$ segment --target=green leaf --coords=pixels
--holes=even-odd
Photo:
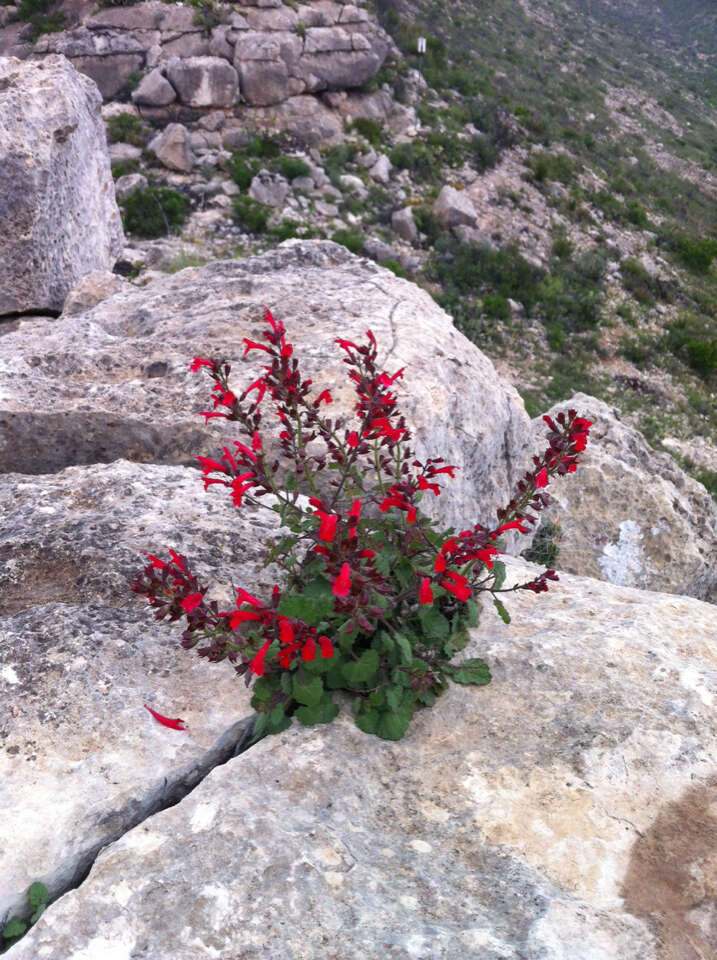
[[[467,660],[455,665],[444,665],[445,672],[457,683],[461,684],[484,685],[488,684],[491,679],[491,675],[488,665],[481,659],[476,658]]]
[[[388,687],[386,690],[386,701],[387,705],[391,711],[395,711],[399,708],[403,695],[403,687]]]
[[[47,903],[41,902],[31,916],[29,922],[31,926],[36,923],[44,912],[47,907]]]
[[[373,561],[374,566],[384,577],[389,575],[394,558],[394,553],[393,548],[385,548],[376,555]]]
[[[263,737],[265,735],[268,722],[268,714],[259,714],[255,719],[251,743],[254,745],[260,741]]]
[[[29,901],[32,908],[35,909],[48,900],[49,894],[47,887],[40,882],[34,882],[30,887],[28,893]]]
[[[480,605],[474,600],[470,600],[466,603],[468,626],[474,628],[478,626],[480,613]]]
[[[307,584],[301,594],[290,594],[283,596],[278,609],[278,615],[301,620],[310,626],[316,626],[332,612],[334,604],[334,598],[331,586],[325,578],[319,577]]]
[[[323,696],[321,701],[313,706],[302,706],[298,708],[295,715],[302,724],[309,726],[331,722],[339,712],[339,707],[331,701],[330,696]]]
[[[506,576],[506,568],[504,562],[496,560],[493,564],[493,573],[495,580],[493,588],[497,590],[503,586]]]
[[[326,689],[332,690],[341,689],[346,686],[346,681],[343,672],[344,661],[343,661],[335,655],[329,662],[332,664],[331,667],[325,676],[324,682]]]
[[[404,636],[400,634],[395,634],[394,639],[399,649],[401,656],[401,662],[406,665],[411,663],[413,656],[412,648],[408,639]]]
[[[3,938],[9,940],[18,938],[23,936],[27,930],[27,925],[17,917],[12,917],[3,929],[2,934]]]
[[[503,604],[499,599],[495,598],[493,600],[496,609],[503,622],[507,624],[511,623],[511,618],[509,613]]]
[[[252,705],[255,709],[260,705],[269,701],[275,690],[275,686],[269,678],[262,678],[256,680],[252,688],[253,695],[252,700]]]
[[[388,740],[397,740],[401,739],[409,725],[413,715],[414,709],[413,699],[405,695],[398,709],[394,711],[384,711],[380,715],[376,731],[376,733],[380,738]]]
[[[379,657],[376,650],[371,649],[364,651],[358,661],[349,661],[345,663],[342,668],[342,672],[345,679],[351,686],[361,683],[369,683],[374,679],[378,671]]]
[[[375,734],[378,726],[379,718],[379,713],[374,710],[361,712],[355,717],[355,724],[364,732],[368,734]]]
[[[319,676],[314,676],[309,679],[304,679],[301,670],[293,675],[293,684],[292,695],[297,702],[306,706],[311,707],[315,706],[320,702],[324,692],[322,680]]]
[[[418,613],[418,617],[424,634],[427,638],[434,639],[443,639],[448,636],[450,628],[449,620],[433,606],[422,606]]]
[[[280,725],[285,714],[285,710],[286,702],[282,702],[274,707],[268,714],[268,718],[269,726],[274,727]]]

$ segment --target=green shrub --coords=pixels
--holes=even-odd
[[[287,180],[292,180],[297,177],[305,177],[310,175],[311,170],[307,163],[299,158],[290,156],[282,155],[273,165]]]
[[[383,129],[381,121],[375,119],[362,117],[356,117],[353,122],[353,126],[354,130],[374,147],[379,147],[382,139]]]
[[[707,319],[688,313],[684,313],[667,328],[666,345],[674,354],[681,358],[699,375],[708,377],[717,371],[717,339],[713,325]]]
[[[279,225],[270,227],[267,232],[269,236],[281,242],[298,237],[302,239],[312,239],[317,235],[315,230],[297,221],[289,219],[283,219]]]
[[[705,469],[698,469],[693,474],[696,480],[704,486],[713,498],[717,501],[717,472]]]
[[[65,26],[65,16],[61,9],[59,0],[20,0],[15,19],[30,24],[31,28],[29,39],[33,43],[41,35],[63,30]]]
[[[122,176],[132,173],[138,172],[140,168],[140,164],[139,160],[135,158],[115,162],[111,166],[111,171],[113,179],[117,179]]]
[[[381,265],[388,269],[398,277],[402,278],[406,278],[406,273],[400,265],[395,259],[390,258]]]
[[[413,207],[413,216],[418,230],[426,236],[430,246],[433,246],[445,230],[438,219],[433,213],[430,207],[421,205]]]
[[[680,263],[695,273],[704,275],[709,272],[713,260],[717,255],[717,239],[711,238],[698,239],[686,233],[674,231],[663,233],[661,239],[675,256]]]
[[[191,205],[189,199],[179,192],[170,188],[160,187],[148,187],[148,189],[135,191],[122,203],[124,228],[127,232],[149,239],[157,238],[180,230],[187,218]]]
[[[623,286],[629,292],[641,303],[646,304],[654,303],[655,297],[660,294],[659,283],[636,260],[627,258],[621,263],[620,268]]]
[[[649,227],[649,219],[645,210],[636,200],[628,200],[625,205],[625,213],[627,221],[632,224],[639,227]]]
[[[334,242],[342,245],[355,254],[359,254],[363,250],[364,240],[362,235],[356,231],[348,229],[339,229],[329,238]]]
[[[249,160],[242,149],[233,153],[228,162],[228,170],[230,175],[236,184],[243,190],[249,189],[252,181],[259,169],[259,164],[254,160]]]
[[[528,159],[528,166],[534,180],[538,182],[559,181],[567,185],[573,178],[575,171],[575,162],[565,154],[553,154],[541,151],[531,153]]]
[[[271,210],[270,208],[257,202],[248,196],[239,196],[233,198],[233,214],[235,222],[250,233],[263,233],[266,229]]]
[[[510,306],[507,299],[501,295],[487,294],[483,298],[483,311],[489,318],[506,320],[510,318],[511,314]]]
[[[128,113],[122,113],[109,117],[106,122],[107,136],[109,143],[124,142],[140,147],[144,145],[145,137],[145,128],[143,122],[138,116]]]
[[[568,259],[571,257],[573,250],[573,246],[569,239],[564,235],[559,235],[554,240],[552,248],[552,254],[559,259]]]
[[[269,159],[273,159],[277,158],[281,155],[283,147],[283,140],[279,137],[263,134],[253,135],[243,149],[246,155],[258,158]]]

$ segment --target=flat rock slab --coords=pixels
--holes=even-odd
[[[70,465],[126,459],[165,463],[194,463],[197,455],[217,456],[225,443],[237,437],[236,425],[214,421],[208,430],[197,411],[211,409],[209,377],[188,372],[192,356],[225,357],[233,362],[232,382],[238,394],[262,373],[262,355],[255,351],[242,361],[243,338],[260,339],[265,305],[283,320],[305,376],[333,390],[332,415],[352,413],[357,398],[348,385],[343,356],[334,338],[363,339],[367,329],[373,330],[380,347],[379,361],[391,371],[406,367],[405,379],[398,383],[400,403],[415,434],[418,456],[441,456],[460,467],[449,493],[425,505],[461,529],[479,518],[490,524],[496,508],[506,501],[532,450],[531,426],[518,393],[498,376],[491,362],[454,327],[450,319],[423,290],[333,243],[290,241],[258,258],[218,262],[153,281],[148,287],[123,290],[79,316],[62,317],[50,324],[26,323],[0,338],[0,471],[45,474]]]
[[[239,513],[227,499],[204,494],[198,471],[180,467],[119,463],[69,468],[53,476],[5,476],[0,487],[0,700],[0,919],[24,906],[27,887],[38,878],[56,895],[84,873],[97,850],[195,782],[235,744],[251,711],[248,692],[230,667],[201,660],[178,645],[181,631],[156,622],[146,601],[129,592],[129,584],[146,562],[142,549],[167,557],[167,546],[185,554],[222,609],[233,609],[231,581],[269,594],[272,570],[262,570],[263,540],[278,530],[277,517],[268,511]],[[179,732],[158,725],[143,708],[145,702],[165,716],[184,718],[189,731]]]
[[[495,680],[488,688],[454,687],[431,709],[420,712],[403,742],[389,743],[364,735],[343,717],[326,727],[289,730],[216,769],[182,803],[153,817],[101,853],[84,885],[61,898],[14,949],[13,960],[86,960],[90,958],[177,960],[240,957],[244,960],[357,960],[369,958],[512,960],[698,960],[716,955],[717,864],[717,752],[713,700],[717,669],[714,608],[695,600],[654,594],[566,576],[546,595],[519,594],[509,598],[514,623],[506,627],[488,610],[472,644],[491,662]],[[511,562],[511,576],[532,569]]]

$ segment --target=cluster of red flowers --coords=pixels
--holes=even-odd
[[[213,410],[201,412],[206,420],[217,417],[240,423],[248,442],[224,446],[221,458],[199,457],[205,490],[216,483],[227,487],[237,508],[270,493],[306,514],[275,480],[280,460],[268,464],[261,432],[263,399],[268,395],[281,425],[278,442],[296,477],[310,478],[333,461],[329,494],[312,484],[310,502],[316,522],[309,534],[313,556],[320,558],[334,597],[333,615],[343,618],[343,632],[372,634],[385,615],[384,602],[428,606],[449,594],[452,607],[468,602],[477,590],[496,590],[494,562],[502,547],[500,538],[509,531],[527,533],[551,498],[544,490],[552,476],[575,472],[578,454],[585,449],[591,423],[571,410],[552,419],[546,415],[549,447],[518,484],[515,496],[498,514],[498,526],[493,529],[477,524],[433,546],[418,518],[417,502],[423,492],[439,497],[442,487],[437,478],[454,477],[456,467],[439,458],[418,461],[408,445],[411,436],[403,417],[398,414],[395,383],[403,377],[403,368],[390,375],[377,367],[377,343],[371,330],[364,345],[337,338],[358,398],[352,425],[322,417],[322,408],[334,401],[328,389],[310,398],[312,380],[303,380],[282,323],[266,311],[262,342],[245,339],[245,355],[257,350],[269,360],[262,373],[238,398],[227,384],[231,367],[222,360],[194,358],[190,368],[194,373],[206,367],[213,380]],[[313,661],[318,650],[324,659],[335,653],[331,640],[300,620],[279,614],[280,590],[275,586],[270,607],[240,588],[236,609],[224,612],[205,600],[205,593],[186,567],[186,559],[170,551],[171,563],[153,557],[132,589],[147,596],[160,618],[188,618],[182,646],[194,647],[202,636],[211,642],[197,652],[213,660],[229,658],[240,674],[263,676],[270,648],[275,644],[274,663],[288,670],[296,660]],[[364,520],[369,506],[383,514],[398,511],[396,550],[411,562],[417,582],[398,591],[389,564],[377,562],[376,552],[384,546],[376,538],[374,522]],[[557,575],[551,570],[515,588],[543,592]],[[367,487],[366,472],[356,469],[358,456],[369,454],[376,473],[376,486]],[[311,443],[320,437],[320,452],[312,452]],[[253,639],[244,637],[243,626],[248,625]],[[350,476],[351,493],[343,493]]]

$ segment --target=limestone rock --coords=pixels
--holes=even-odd
[[[143,77],[138,87],[132,94],[132,101],[137,104],[149,106],[165,106],[175,101],[177,97],[176,90],[159,69],[155,68]]]
[[[190,172],[196,161],[191,149],[189,133],[186,127],[179,123],[170,123],[148,144],[148,149],[152,150],[163,165],[169,169],[184,173]]]
[[[461,468],[442,496],[422,504],[461,529],[478,518],[490,524],[533,452],[529,421],[517,392],[499,377],[490,361],[455,328],[445,313],[418,287],[328,241],[289,241],[260,257],[218,262],[124,290],[78,317],[61,317],[48,328],[25,323],[0,338],[0,470],[44,474],[72,464],[112,461],[119,458],[166,463],[194,463],[197,455],[215,456],[226,439],[226,431],[205,428],[196,411],[207,410],[209,387],[205,379],[189,372],[191,356],[223,355],[231,360],[237,385],[249,384],[262,369],[260,360],[241,360],[241,338],[258,339],[265,305],[285,322],[305,376],[332,387],[336,414],[350,412],[356,399],[345,378],[341,352],[333,342],[335,337],[362,338],[372,328],[381,348],[380,360],[393,370],[407,367],[399,392],[419,457],[440,456]],[[148,354],[162,364],[163,376],[149,379],[145,373]]]
[[[138,173],[133,173],[119,177],[115,184],[115,191],[117,199],[121,202],[137,190],[145,190],[148,186],[147,178],[143,175]]]
[[[717,877],[713,851],[717,822],[717,748],[712,701],[716,659],[713,607],[691,599],[653,594],[567,576],[546,595],[512,594],[510,627],[487,609],[467,655],[483,655],[492,666],[493,682],[485,688],[451,686],[432,708],[420,711],[402,742],[390,743],[363,735],[345,716],[324,727],[294,727],[217,768],[182,803],[154,816],[102,851],[85,883],[51,906],[14,950],[13,960],[66,960],[89,956],[126,957],[149,951],[154,960],[202,960],[219,956],[353,960],[378,957],[484,960],[695,960],[717,955],[717,934],[710,920]]]
[[[475,209],[469,197],[463,192],[458,190],[445,184],[433,206],[433,212],[447,229],[461,225],[474,226],[477,218]]]
[[[92,271],[81,278],[68,295],[64,303],[63,314],[69,316],[82,313],[116,293],[126,286],[126,281],[119,276],[108,271]],[[141,178],[146,188],[146,179],[137,174],[128,176]]]
[[[414,243],[418,238],[418,232],[413,215],[412,207],[409,206],[396,211],[391,215],[391,224],[392,228],[397,235],[409,243]]]
[[[543,522],[556,521],[560,524],[557,569],[605,579],[617,584],[689,595],[717,602],[717,505],[704,488],[679,468],[670,455],[653,452],[639,432],[623,424],[613,410],[602,402],[580,393],[553,408],[551,414],[572,408],[595,423],[575,483],[555,484],[556,505],[543,513]],[[545,425],[539,417],[534,422],[537,438],[545,433]]]
[[[219,57],[205,56],[207,57],[193,57],[183,60],[176,58],[169,60],[165,68],[167,79],[176,90],[182,103],[195,107],[230,107],[236,102],[238,95],[238,81],[237,72],[231,64]]]
[[[375,163],[368,171],[371,178],[385,185],[390,182],[390,174],[392,167],[390,159],[384,154],[379,154]]]
[[[194,783],[236,741],[242,718],[250,714],[247,691],[231,669],[211,664],[180,648],[177,633],[155,621],[147,604],[129,591],[129,583],[147,562],[140,551],[165,555],[168,545],[185,554],[222,604],[232,604],[231,581],[253,583],[260,592],[270,593],[271,571],[261,572],[263,540],[278,527],[271,511],[239,513],[226,498],[206,496],[196,469],[116,462],[112,464],[70,468],[50,477],[5,476],[0,491],[3,525],[0,537],[0,697],[4,706],[0,714],[0,844],[3,866],[0,872],[0,919],[22,907],[27,886],[40,878],[55,895],[83,873],[96,851],[188,784]],[[163,353],[150,350],[144,357],[142,374],[147,385],[162,385]],[[184,718],[189,728],[187,733],[161,728],[143,709],[144,702],[165,715]]]
[[[0,242],[0,314],[30,310],[60,311],[67,294],[80,277],[91,271],[111,269],[123,246],[122,226],[114,194],[101,109],[101,98],[94,83],[79,74],[63,56],[49,56],[39,61],[21,61],[11,58],[0,58],[0,222],[3,226]]]
[[[288,180],[279,174],[273,173],[262,169],[252,180],[249,190],[249,195],[259,203],[273,207],[282,207],[290,191]]]

